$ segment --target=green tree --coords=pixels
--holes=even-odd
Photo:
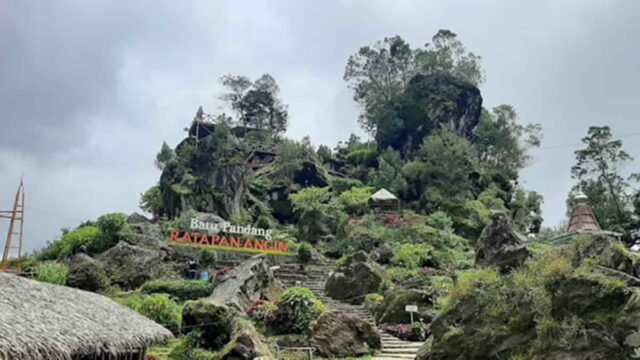
[[[176,154],[175,154],[174,150],[169,147],[166,142],[163,142],[161,149],[156,156],[155,165],[159,170],[163,170],[168,163],[176,158]]]
[[[633,222],[633,215],[631,211],[630,199],[628,195],[629,184],[621,172],[621,168],[632,160],[631,156],[622,149],[622,140],[614,139],[609,126],[591,126],[586,137],[582,138],[585,148],[576,151],[576,163],[571,169],[572,177],[578,181],[577,187],[581,189],[589,198],[589,202],[602,227],[607,230],[617,231],[625,234],[624,239],[631,242]]]
[[[530,158],[527,151],[531,148],[539,146],[541,142],[541,126],[537,124],[520,125],[517,121],[517,115],[515,109],[509,105],[501,105],[493,109],[492,113],[483,111],[480,121],[474,132],[474,143],[478,151],[479,160],[488,167],[507,174],[511,178],[517,177],[517,173],[527,165]]]
[[[162,215],[164,211],[164,207],[160,190],[159,185],[154,185],[148,189],[145,193],[141,194],[141,198],[139,203],[139,207],[144,211],[148,212],[156,216]]]
[[[321,237],[329,233],[329,228],[328,224],[331,214],[337,212],[335,205],[331,201],[331,194],[328,187],[318,188],[320,187],[308,187],[290,196],[293,205],[300,216],[298,223],[298,228],[301,236],[307,241],[313,243],[317,243]]]
[[[403,161],[402,160],[399,152],[388,147],[384,152],[382,152],[378,158],[378,169],[375,173],[375,176],[373,182],[377,188],[385,188],[398,196],[402,195],[406,192],[408,185],[406,180],[402,172]]]
[[[253,83],[249,78],[243,76],[225,75],[220,80],[222,84],[228,91],[219,98],[229,104],[232,109],[236,112],[238,119],[244,126],[250,125],[267,130],[273,135],[280,133],[286,130],[288,119],[288,112],[287,107],[278,96],[280,90],[274,78],[268,74],[264,74]]]
[[[441,29],[433,36],[431,44],[426,44],[424,49],[417,49],[415,53],[415,59],[417,71],[424,74],[432,74],[438,72],[445,72],[477,86],[484,82],[484,73],[480,64],[481,57],[470,52],[466,53],[466,48],[452,31],[445,29]]]

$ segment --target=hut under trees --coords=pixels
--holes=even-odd
[[[372,195],[369,199],[369,204],[372,209],[376,209],[384,211],[398,211],[400,207],[400,202],[398,198],[386,189],[382,188]]]
[[[172,337],[171,332],[149,319],[101,295],[62,286],[39,282],[9,274],[0,272],[0,360],[141,360],[145,358],[147,348],[152,344]]]

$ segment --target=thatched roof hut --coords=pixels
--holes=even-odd
[[[398,198],[386,189],[382,188],[372,195],[369,200],[369,203],[372,208],[378,208],[384,210],[398,210],[399,208],[400,202]]]
[[[153,343],[172,337],[171,333],[163,327],[131,310],[101,295],[66,287],[39,282],[0,272],[0,360],[41,360],[138,359],[143,357],[147,347]]]

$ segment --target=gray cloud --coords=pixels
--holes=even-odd
[[[135,2],[7,1],[0,4],[0,106],[2,110],[0,138],[0,207],[8,207],[20,174],[25,173],[30,207],[26,235],[30,250],[57,236],[59,228],[111,211],[136,211],[139,194],[156,182],[159,175],[152,160],[163,139],[174,145],[185,135],[181,130],[201,104],[210,112],[219,111],[217,78],[226,73],[239,73],[254,77],[269,72],[275,77],[290,108],[291,124],[287,135],[297,138],[310,134],[314,143],[333,144],[348,137],[350,132],[362,133],[356,121],[359,111],[341,77],[347,57],[361,46],[398,33],[416,46],[424,45],[440,27],[457,32],[469,50],[482,55],[488,81],[481,87],[487,108],[508,102],[516,107],[523,122],[539,122],[545,127],[545,146],[579,142],[589,124],[610,124],[616,134],[638,132],[637,109],[640,55],[635,43],[640,31],[640,3],[631,1],[532,2],[410,1],[231,1],[201,2],[149,1]],[[544,194],[547,224],[553,225],[564,217],[564,199],[572,183],[569,173],[574,147],[536,150],[533,164],[523,173],[522,182]],[[624,141],[628,151],[640,159],[640,148],[632,137]]]

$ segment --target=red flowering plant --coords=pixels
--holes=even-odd
[[[424,341],[427,335],[426,330],[426,324],[419,321],[415,321],[413,325],[409,324],[382,324],[378,326],[378,330],[385,332],[402,340],[409,341]]]
[[[384,226],[396,226],[401,224],[402,220],[398,214],[394,213],[387,213],[382,216],[381,221]]]

